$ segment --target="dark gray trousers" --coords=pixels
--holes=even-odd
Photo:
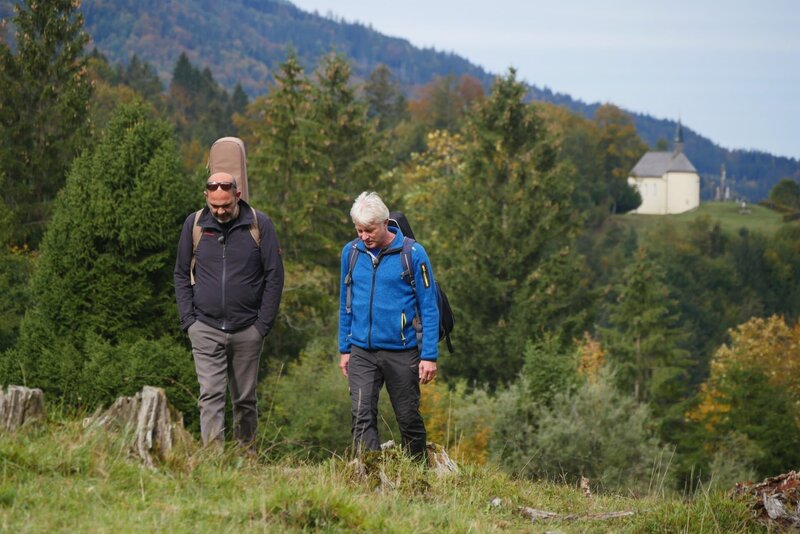
[[[380,443],[378,429],[378,402],[380,390],[385,383],[401,434],[403,447],[413,456],[424,458],[426,450],[426,431],[420,411],[419,354],[417,348],[407,351],[370,351],[353,346],[348,366],[348,377],[351,399],[352,427],[353,440],[357,447],[369,450],[380,450]]]
[[[233,411],[234,438],[243,445],[253,445],[257,427],[257,404],[256,389],[260,355],[264,340],[254,325],[233,333],[225,332],[197,321],[188,328],[200,390],[199,404],[200,410],[201,435],[204,444],[214,441],[222,441],[224,437],[224,421],[226,397],[226,390],[230,389]]]

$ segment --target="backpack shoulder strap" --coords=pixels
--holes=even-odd
[[[401,254],[401,260],[405,269],[400,275],[411,285],[415,299],[415,317],[412,323],[416,333],[418,347],[422,346],[423,333],[422,328],[421,316],[416,287],[416,281],[413,268],[412,248],[415,243],[415,239],[404,236]]]
[[[192,241],[193,239],[192,254],[190,264],[190,282],[193,287],[195,285],[194,270],[195,272],[196,259],[195,252],[199,243],[202,233],[202,227],[198,226],[198,222],[202,213],[203,209],[201,209],[195,212],[194,221],[192,232]]]
[[[261,243],[260,230],[259,230],[257,214],[256,210],[251,206],[252,213],[253,217],[253,221],[249,228],[250,233],[258,248],[260,248]]]
[[[404,270],[401,274],[402,279],[403,277],[416,291],[415,282],[415,278],[413,270],[412,248],[415,243],[415,239],[405,236],[404,235],[401,253],[401,260],[403,264]]]
[[[359,252],[357,248],[358,239],[354,239],[350,245],[349,264],[348,271],[345,277],[346,293],[346,313],[349,314],[352,312],[352,275]]]

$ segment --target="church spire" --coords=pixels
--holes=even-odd
[[[674,141],[674,147],[673,152],[676,154],[683,152],[684,142],[681,120],[679,119],[677,123],[675,136]]]

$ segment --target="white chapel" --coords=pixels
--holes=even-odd
[[[683,138],[682,127],[679,121],[677,128],[673,152],[650,151],[645,154],[633,168],[627,182],[638,189],[642,199],[641,205],[630,213],[649,214],[678,214],[697,208],[700,202],[700,180],[698,172],[683,152]]]

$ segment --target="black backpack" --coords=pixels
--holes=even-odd
[[[389,225],[399,229],[405,237],[401,254],[406,268],[405,277],[415,290],[415,279],[411,270],[411,265],[413,265],[411,258],[411,248],[415,242],[413,232],[408,221],[403,213],[395,211],[396,212],[390,212]],[[439,341],[446,340],[447,346],[450,353],[454,352],[451,340],[450,335],[454,327],[455,319],[447,296],[438,281],[435,283],[437,294],[437,302],[440,316],[439,327]],[[416,314],[419,315],[419,309]]]

